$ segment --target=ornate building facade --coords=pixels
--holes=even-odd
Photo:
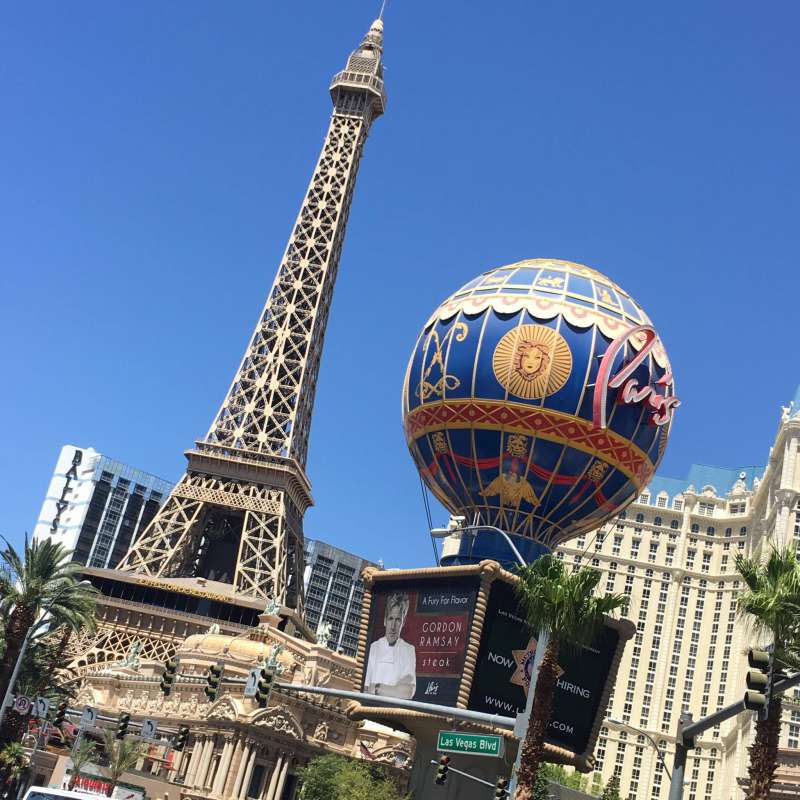
[[[637,634],[625,651],[619,677],[598,742],[596,780],[604,783],[614,774],[620,778],[623,797],[650,800],[666,799],[669,781],[651,739],[671,764],[679,714],[688,710],[696,719],[743,698],[747,665],[745,653],[749,646],[762,645],[737,613],[736,595],[743,586],[734,566],[735,554],[755,555],[792,542],[800,549],[800,390],[791,404],[782,410],[780,424],[765,466],[728,469],[694,466],[685,480],[656,477],[628,510],[592,534],[570,541],[559,548],[562,559],[575,566],[589,564],[604,572],[603,588],[631,596],[628,617],[637,623]],[[688,800],[739,800],[747,777],[748,749],[754,735],[754,714],[747,713],[717,727],[699,739],[686,767]],[[781,738],[782,762],[775,798],[800,795],[797,764],[800,753],[800,691],[787,699]]]
[[[387,766],[401,785],[405,786],[415,750],[412,737],[369,722],[356,722],[348,716],[346,703],[339,700],[321,700],[319,695],[275,689],[269,707],[261,709],[253,698],[245,697],[243,682],[251,670],[268,662],[276,666],[281,682],[351,689],[356,678],[354,660],[331,651],[323,643],[306,642],[281,630],[285,621],[278,613],[261,615],[257,626],[237,636],[223,635],[215,628],[187,637],[176,649],[180,676],[168,699],[159,690],[163,664],[142,658],[134,645],[123,660],[78,668],[83,678],[76,703],[92,705],[111,717],[128,710],[135,718],[149,717],[157,721],[163,743],[155,742],[127,782],[142,785],[150,796],[229,799],[288,800],[294,796],[299,770],[313,757],[332,752]],[[225,665],[219,697],[210,703],[204,692],[209,667],[221,662]],[[167,743],[172,733],[183,724],[192,730],[185,752],[172,753]]]

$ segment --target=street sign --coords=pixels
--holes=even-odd
[[[502,757],[504,753],[504,737],[497,735],[471,734],[450,731],[439,731],[437,742],[437,751],[442,752],[458,753],[471,755],[495,757]]]
[[[23,716],[29,714],[32,706],[31,700],[25,696],[17,696],[14,701],[13,708],[14,711]]]
[[[244,697],[254,697],[256,694],[257,687],[261,671],[260,668],[252,668],[247,679],[244,690]]]
[[[97,719],[97,710],[90,706],[85,706],[80,719],[79,728],[81,730],[86,730],[94,727]]]
[[[145,718],[142,723],[141,728],[141,738],[146,739],[150,739],[154,737],[157,729],[157,722],[150,718]]]
[[[35,717],[44,719],[47,715],[50,707],[50,700],[44,697],[37,697],[34,703],[33,714]]]

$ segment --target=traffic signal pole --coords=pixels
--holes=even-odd
[[[744,699],[697,721],[693,721],[690,714],[682,714],[679,721],[672,775],[668,800],[682,800],[683,796],[685,766],[688,750],[694,748],[696,738],[705,731],[741,713],[754,710],[746,707]],[[771,690],[772,694],[780,694],[795,686],[800,684],[800,671],[790,676],[774,683]]]

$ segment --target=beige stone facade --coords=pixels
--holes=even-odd
[[[261,615],[259,627],[233,635],[220,633],[215,625],[178,643],[175,654],[179,660],[179,679],[168,699],[159,690],[163,663],[150,659],[95,662],[76,667],[82,683],[76,703],[94,705],[102,715],[114,717],[128,710],[135,719],[155,718],[165,738],[163,745],[155,745],[140,766],[146,768],[148,793],[152,796],[229,799],[290,800],[295,796],[297,771],[315,756],[332,753],[379,762],[391,770],[402,785],[406,783],[414,752],[414,741],[409,736],[372,723],[355,721],[348,716],[347,702],[305,693],[275,689],[268,707],[261,709],[254,699],[244,697],[244,685],[228,683],[230,678],[246,679],[251,669],[272,658],[278,662],[281,682],[351,689],[355,676],[355,660],[285,631],[288,622],[285,611]],[[217,700],[210,703],[204,693],[209,666],[222,661],[225,665],[222,686]],[[183,724],[192,730],[185,752],[170,756],[166,738]],[[106,599],[105,617],[110,617],[110,601]],[[147,631],[143,627],[139,636],[145,641]],[[136,784],[136,773],[126,779]]]
[[[736,553],[755,555],[774,545],[800,541],[800,407],[795,403],[782,411],[780,425],[766,467],[724,470],[695,466],[686,481],[656,478],[628,510],[591,535],[573,540],[559,549],[567,564],[595,566],[604,572],[603,589],[630,594],[631,604],[627,616],[637,624],[637,633],[626,649],[605,724],[598,739],[596,781],[606,782],[614,773],[620,777],[622,796],[638,800],[667,798],[669,780],[649,739],[655,741],[671,768],[678,718],[684,709],[699,718],[744,697],[747,647],[762,644],[737,615],[736,598],[742,584],[733,564]],[[737,800],[745,795],[741,787],[747,776],[748,748],[754,734],[753,714],[747,713],[708,732],[688,758],[686,800]],[[800,797],[800,708],[788,699],[781,739],[783,761],[774,797]]]

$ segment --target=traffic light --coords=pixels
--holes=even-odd
[[[509,779],[503,777],[499,777],[496,782],[496,787],[494,796],[495,800],[506,800],[508,797],[508,791]]]
[[[184,750],[189,736],[190,730],[188,727],[184,726],[179,728],[177,736],[173,745],[173,750],[180,752]]]
[[[68,704],[65,702],[61,702],[57,707],[56,713],[54,717],[54,726],[60,726],[64,722],[65,718],[68,708]]]
[[[435,781],[436,785],[445,785],[448,775],[450,758],[447,756],[442,756],[439,761],[439,765],[437,769],[437,773]]]
[[[748,652],[748,663],[751,668],[748,672],[746,678],[747,691],[745,692],[744,701],[745,708],[759,712],[759,718],[763,719],[767,717],[771,686],[772,658],[769,652],[758,648],[750,648]]]
[[[260,672],[256,690],[255,699],[260,707],[264,708],[268,705],[273,687],[275,675],[271,668],[263,667]]]
[[[124,738],[127,733],[131,718],[130,714],[126,712],[119,715],[118,724],[117,722],[116,738],[120,740],[124,739]]]
[[[207,686],[204,691],[209,700],[213,702],[216,699],[219,692],[222,674],[224,670],[224,664],[221,662],[218,663],[210,667],[207,676]]]
[[[177,676],[178,660],[173,658],[164,663],[164,671],[161,680],[160,687],[161,691],[165,697],[170,695]]]

